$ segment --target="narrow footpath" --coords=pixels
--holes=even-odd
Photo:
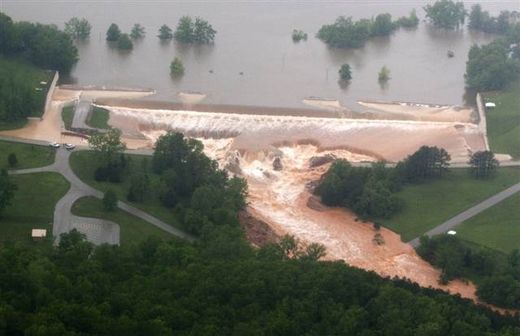
[[[96,244],[108,243],[111,244],[119,244],[120,238],[120,228],[118,224],[113,222],[101,219],[80,217],[72,214],[71,210],[73,205],[78,199],[89,196],[99,198],[103,198],[103,193],[86,184],[75,175],[70,166],[69,160],[71,152],[63,148],[58,148],[56,152],[55,162],[51,165],[44,167],[10,171],[9,174],[13,175],[39,173],[46,172],[53,172],[61,174],[70,184],[70,189],[63,198],[59,200],[55,207],[53,225],[53,235],[58,241],[60,234],[68,232],[75,228],[79,231],[86,234],[88,240]],[[178,237],[189,241],[193,241],[194,237],[180,230],[173,227],[143,211],[118,200],[118,207],[122,210],[142,219],[151,224],[169,233]]]

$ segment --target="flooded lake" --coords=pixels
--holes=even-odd
[[[344,106],[359,109],[355,101],[364,100],[407,101],[446,104],[464,104],[464,76],[467,53],[472,44],[488,43],[494,37],[465,30],[449,32],[434,29],[424,22],[424,12],[422,8],[429,1],[383,1],[379,0],[359,1],[152,1],[46,1],[0,0],[0,10],[15,19],[57,24],[61,28],[67,20],[74,16],[87,18],[93,27],[89,41],[78,45],[80,59],[70,75],[77,84],[151,88],[158,90],[153,99],[175,101],[180,91],[196,91],[208,94],[204,103],[292,107],[301,107],[303,98],[311,96],[338,99]],[[414,7],[422,21],[417,30],[398,30],[389,37],[372,39],[362,49],[350,50],[331,49],[314,36],[322,25],[331,23],[340,15],[351,16],[356,19],[368,18],[387,11],[394,17],[408,15]],[[208,20],[218,32],[213,46],[186,46],[175,42],[161,43],[157,37],[158,28],[165,23],[174,29],[182,15],[200,16]],[[105,33],[109,25],[114,22],[127,33],[135,22],[146,27],[146,37],[134,45],[133,51],[126,53],[110,48],[105,41]],[[483,8],[495,14],[504,9],[518,9],[518,1],[482,1]],[[169,74],[169,64],[175,56],[182,59],[187,71],[181,80],[173,80]],[[338,84],[338,69],[344,62],[352,66],[353,79],[347,87]],[[385,65],[391,70],[391,79],[386,87],[381,87],[377,80],[378,71]],[[296,28],[310,34],[307,42],[293,43],[290,32]],[[447,50],[454,51],[455,57],[447,58]],[[468,11],[472,3],[465,2]]]

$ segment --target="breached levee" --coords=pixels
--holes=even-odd
[[[326,258],[332,260],[341,259],[354,266],[374,271],[383,276],[407,278],[425,287],[440,288],[475,300],[475,287],[470,283],[453,281],[446,287],[438,283],[440,272],[419,257],[411,246],[401,241],[399,235],[384,228],[376,232],[371,223],[358,222],[354,214],[344,209],[325,207],[310,194],[307,186],[318,180],[327,169],[332,158],[342,158],[354,162],[376,161],[382,158],[393,161],[401,159],[423,145],[435,145],[445,148],[456,161],[467,161],[469,152],[481,149],[477,125],[466,123],[369,120],[235,114],[183,111],[135,109],[116,107],[108,107],[111,111],[111,125],[125,129],[138,129],[152,141],[168,130],[180,131],[189,136],[200,138],[204,142],[206,154],[219,162],[220,166],[245,178],[248,182],[249,193],[248,202],[249,212],[270,225],[277,235],[292,234],[306,243],[315,242],[323,244],[327,250]],[[375,233],[380,233],[384,244],[374,243]]]
[[[466,162],[471,152],[484,149],[484,140],[476,125],[470,123],[391,120],[379,120],[282,116],[257,115],[184,111],[138,109],[106,106],[111,110],[110,124],[115,127],[142,131],[171,130],[179,131],[193,137],[216,138],[235,138],[234,149],[253,151],[264,150],[275,144],[297,144],[303,142],[315,143],[322,149],[345,148],[355,152],[367,154],[390,161],[399,161],[423,145],[439,146],[446,149],[450,154],[454,162]]]

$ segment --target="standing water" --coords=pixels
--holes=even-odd
[[[348,107],[357,108],[356,100],[408,101],[447,104],[464,104],[464,73],[468,50],[475,43],[488,43],[494,36],[464,30],[448,32],[434,29],[422,20],[417,30],[399,30],[388,37],[371,39],[363,48],[352,50],[341,50],[329,48],[314,36],[323,24],[330,24],[340,15],[351,16],[355,19],[368,18],[387,11],[395,19],[416,9],[420,19],[424,18],[423,6],[429,2],[424,0],[388,1],[377,0],[365,1],[137,1],[44,1],[0,0],[0,10],[14,19],[50,23],[63,27],[64,22],[75,16],[88,18],[93,27],[90,40],[78,45],[80,60],[72,72],[72,79],[79,84],[153,88],[159,93],[151,99],[178,101],[177,93],[184,91],[196,91],[208,94],[205,103],[267,106],[300,107],[305,97],[313,96],[336,99]],[[174,28],[182,15],[200,16],[208,20],[218,32],[213,46],[185,46],[175,42],[161,43],[157,37],[158,28],[164,23]],[[125,32],[129,32],[134,23],[139,23],[146,28],[146,37],[135,44],[133,51],[122,53],[109,47],[105,40],[105,33],[110,23],[116,23]],[[186,68],[186,75],[181,80],[172,80],[169,75],[169,64],[175,56],[181,58]],[[495,14],[504,9],[514,10],[518,1],[483,1],[483,8]],[[338,85],[338,69],[344,63],[350,63],[353,73],[353,81],[347,87]],[[385,65],[391,70],[391,79],[387,88],[380,87],[377,80],[378,70]],[[309,34],[307,42],[293,43],[290,35],[293,29],[300,29]],[[449,49],[455,53],[453,59],[445,56]],[[467,10],[473,4],[465,2]]]

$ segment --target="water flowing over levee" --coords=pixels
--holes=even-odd
[[[470,152],[483,148],[484,142],[477,126],[469,123],[393,120],[376,120],[333,118],[319,118],[287,116],[254,115],[184,111],[137,109],[118,107],[108,107],[111,111],[111,122],[114,126],[122,128],[132,128],[141,132],[147,132],[161,130],[173,130],[182,132],[188,136],[208,138],[234,138],[234,148],[244,150],[262,150],[278,144],[315,143],[320,149],[344,148],[354,152],[366,154],[391,161],[396,161],[413,152],[422,145],[433,145],[444,148],[451,154],[453,161],[466,161]]]

